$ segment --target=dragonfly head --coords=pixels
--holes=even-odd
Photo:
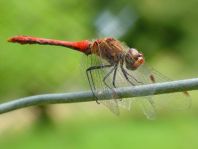
[[[130,49],[129,49],[125,56],[125,58],[126,68],[130,70],[134,70],[138,68],[138,67],[144,63],[144,59],[143,54],[137,51],[136,49],[132,48]]]

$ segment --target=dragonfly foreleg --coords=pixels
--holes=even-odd
[[[140,84],[144,84],[142,82],[138,81],[135,77],[131,75],[124,69],[125,73],[138,83]]]
[[[128,78],[126,70],[122,67],[124,66],[121,66],[121,69],[123,74],[125,78],[130,84],[134,86],[135,84],[128,79],[130,78]]]

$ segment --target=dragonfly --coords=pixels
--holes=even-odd
[[[148,65],[145,64],[145,59],[143,54],[134,48],[130,48],[125,44],[116,39],[109,37],[93,40],[88,40],[76,41],[74,42],[34,37],[30,36],[15,36],[7,40],[10,42],[24,44],[33,44],[48,45],[61,46],[75,50],[83,53],[87,56],[89,60],[86,67],[86,74],[90,88],[95,98],[97,103],[102,103],[117,115],[120,113],[119,107],[123,107],[129,110],[131,109],[132,100],[124,99],[114,91],[117,87],[133,86],[161,82],[169,80],[169,79]],[[143,111],[147,118],[152,119],[155,117],[156,109],[156,105],[153,99],[153,96],[146,96],[141,102],[142,107]],[[190,103],[189,96],[188,92],[183,92],[185,98],[183,102],[185,106],[189,107]],[[109,94],[102,94],[103,91],[109,92]],[[154,94],[154,90],[149,94]],[[103,100],[106,98],[107,98],[112,100]]]

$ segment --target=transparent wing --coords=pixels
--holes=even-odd
[[[168,107],[174,109],[184,109],[189,108],[191,104],[191,100],[187,92],[183,92],[179,93],[174,93],[159,95],[151,96],[147,96],[146,99],[148,100],[144,100],[143,106],[143,110],[146,116],[152,119],[155,116],[151,116],[153,115],[155,110],[167,109]],[[130,74],[133,76],[143,84],[149,84],[153,83],[170,81],[171,80],[156,70],[151,67],[147,65],[144,65],[134,71],[130,71]],[[155,90],[154,90],[150,93],[153,94],[154,94]],[[149,105],[148,103],[149,101]]]
[[[118,74],[116,78],[116,82],[118,85],[118,87],[135,86],[137,85],[148,84],[148,81],[146,80],[146,76],[140,73],[139,71],[135,70],[134,71],[128,70],[125,68],[124,68],[126,72],[127,76],[127,77],[129,80],[128,82],[123,72],[122,69],[118,69],[119,76]],[[154,102],[152,98],[152,96],[147,96],[143,98],[133,98],[121,99],[126,102],[122,103],[121,101],[119,104],[119,105],[125,108],[130,109],[131,109],[131,105],[133,105],[133,101],[137,101],[140,105],[141,109],[142,107],[143,112],[148,119],[155,119],[156,115],[156,112]],[[154,92],[155,91],[150,91],[152,92],[148,94],[153,94]]]

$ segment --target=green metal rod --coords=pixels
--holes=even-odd
[[[84,91],[82,92],[63,93],[55,94],[47,94],[31,96],[17,99],[13,100],[0,104],[0,113],[4,113],[18,109],[27,107],[32,106],[46,104],[68,103],[80,102],[95,101],[95,99],[91,91]],[[152,95],[169,93],[187,91],[193,90],[197,90],[198,88],[198,78],[193,78],[195,79],[191,79],[174,81],[159,83],[144,85],[135,86],[119,88],[118,88],[114,91],[124,98],[128,98],[135,97]],[[100,94],[112,94],[109,92],[103,92]],[[102,99],[105,100],[109,100],[107,99]]]

